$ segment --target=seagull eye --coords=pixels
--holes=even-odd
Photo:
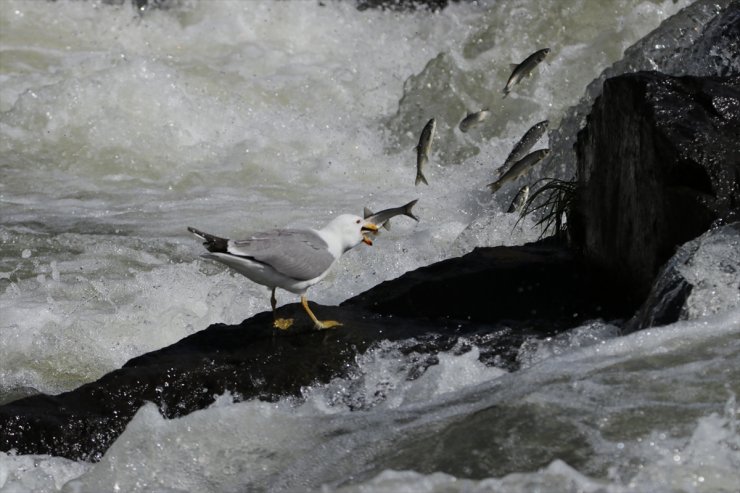
[[[360,224],[361,221],[358,219],[357,221],[356,219],[356,224]]]

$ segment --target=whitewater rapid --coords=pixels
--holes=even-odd
[[[339,213],[398,206],[418,197],[419,223],[397,217],[372,248],[353,249],[309,295],[311,300],[332,305],[415,268],[482,246],[522,244],[540,237],[532,222],[504,212],[519,186],[510,185],[493,198],[486,187],[514,143],[533,123],[546,119],[555,130],[592,81],[643,36],[692,2],[630,0],[551,2],[460,2],[438,12],[357,11],[351,2],[183,0],[173,8],[137,14],[128,2],[116,7],[95,0],[43,2],[3,0],[0,21],[0,402],[36,392],[59,393],[96,379],[138,355],[166,346],[216,322],[235,323],[269,308],[269,291],[198,257],[202,245],[185,231],[188,225],[231,237],[274,227],[321,227]],[[596,321],[551,341],[530,341],[521,351],[523,369],[515,374],[481,364],[475,347],[446,353],[417,380],[407,380],[409,361],[390,344],[361,357],[356,377],[305,390],[303,399],[266,403],[221,396],[212,407],[175,420],[163,420],[154,407],[145,405],[99,463],[0,453],[0,491],[277,491],[483,491],[733,491],[740,467],[736,412],[740,362],[738,310],[704,310],[699,302],[697,319],[620,338],[610,321]],[[505,100],[500,96],[512,63],[547,45],[552,51],[547,60]],[[422,127],[432,115],[438,119],[438,135],[425,173],[430,186],[415,186],[415,146]],[[487,123],[463,134],[456,127],[466,113],[485,107],[493,112]],[[723,273],[701,267],[697,275],[721,280]],[[279,304],[296,302],[291,294],[278,293]],[[568,168],[566,162],[552,161],[552,171]]]

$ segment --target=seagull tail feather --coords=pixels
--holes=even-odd
[[[203,244],[209,252],[227,252],[228,243],[228,239],[223,238],[203,232],[192,227],[187,227],[188,231],[192,233],[196,236],[204,240]]]

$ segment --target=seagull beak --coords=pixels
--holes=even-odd
[[[374,224],[369,222],[365,222],[361,228],[361,232],[364,233],[365,231],[376,232],[378,231],[378,226]],[[362,241],[368,245],[372,245],[373,243],[371,239],[366,235],[362,233]]]

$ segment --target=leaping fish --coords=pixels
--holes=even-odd
[[[424,165],[428,162],[430,150],[436,127],[436,120],[432,117],[424,127],[422,131],[418,145],[416,146],[417,156],[417,173],[415,182],[415,186],[422,182],[427,185],[429,184],[423,174],[422,169]]]
[[[527,57],[526,59],[517,65],[513,64],[512,65],[513,70],[503,90],[504,98],[508,95],[514,85],[518,84],[524,77],[528,77],[536,66],[545,59],[546,55],[550,52],[550,48],[545,48],[535,52]]]
[[[390,225],[389,220],[394,217],[400,215],[404,215],[413,219],[418,222],[419,220],[412,212],[413,206],[417,203],[418,199],[416,199],[402,206],[383,210],[377,213],[374,213],[366,207],[364,209],[364,219],[369,222],[379,227],[383,227],[388,230],[390,230]]]
[[[459,129],[463,132],[467,132],[471,128],[478,125],[486,120],[490,115],[490,111],[486,108],[479,111],[467,114],[465,118],[461,121],[459,125]]]
[[[534,145],[548,129],[549,121],[545,120],[534,125],[529,129],[525,133],[519,141],[515,144],[506,160],[499,170],[499,176],[501,176],[506,170],[509,163],[515,162],[522,158]]]
[[[532,168],[549,154],[550,150],[548,149],[540,149],[530,153],[518,161],[499,178],[494,182],[488,185],[492,193],[494,193],[506,183],[517,179],[521,176],[529,172]]]
[[[529,193],[529,185],[524,185],[517,193],[511,203],[509,209],[508,207],[507,213],[513,213],[521,211],[525,204],[527,200]]]

